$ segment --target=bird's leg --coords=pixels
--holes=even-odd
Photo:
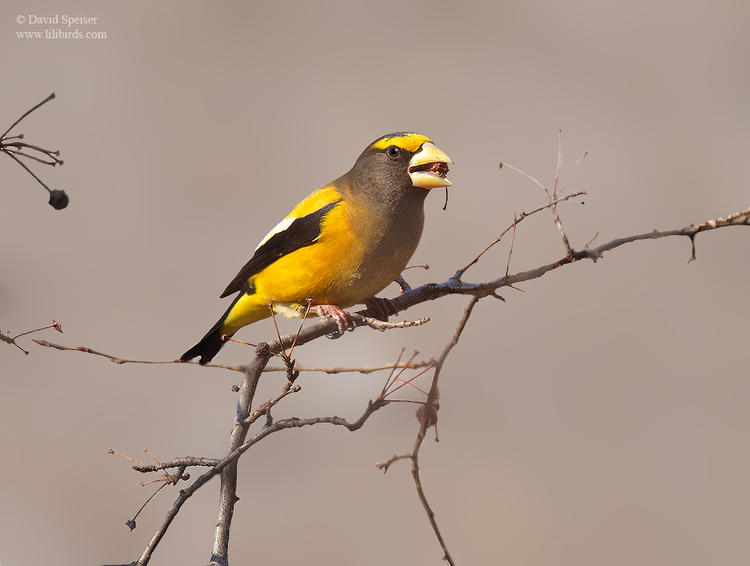
[[[319,305],[314,307],[318,316],[329,316],[335,320],[338,328],[337,333],[333,333],[326,335],[330,338],[339,338],[347,330],[352,331],[355,327],[354,322],[350,314],[346,311],[335,305]]]
[[[382,321],[387,321],[389,317],[398,313],[391,300],[383,298],[373,297],[366,300],[365,305],[372,315],[375,318]]]

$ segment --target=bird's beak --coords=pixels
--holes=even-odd
[[[428,189],[437,187],[450,186],[451,182],[446,177],[449,170],[449,164],[453,163],[449,157],[432,143],[426,142],[422,146],[419,152],[414,154],[409,163],[408,171],[412,181],[413,186]]]

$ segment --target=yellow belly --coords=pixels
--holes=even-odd
[[[374,221],[370,227],[360,222],[354,227],[349,218],[369,218],[346,206],[337,206],[324,218],[320,238],[314,243],[282,257],[249,280],[254,293],[242,296],[231,310],[224,323],[223,331],[229,334],[248,324],[270,316],[272,306],[285,315],[303,312],[309,298],[314,305],[330,304],[344,308],[361,303],[379,292],[399,276],[415,249],[421,233],[421,219],[414,227],[412,236],[404,238],[403,230],[398,239],[373,231],[383,227]]]

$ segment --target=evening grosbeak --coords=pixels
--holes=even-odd
[[[361,154],[350,171],[305,198],[262,239],[251,258],[228,285],[220,297],[237,293],[229,308],[201,340],[181,356],[182,362],[200,356],[199,364],[209,363],[225,343],[223,336],[231,336],[242,327],[270,316],[272,310],[288,316],[301,316],[310,306],[310,313],[331,316],[337,321],[339,333],[354,327],[350,315],[342,309],[361,303],[378,305],[375,295],[398,277],[415,251],[423,230],[424,218],[424,201],[431,188],[446,187],[451,184],[446,178],[451,160],[426,137],[415,133],[400,132],[386,135],[373,142]]]

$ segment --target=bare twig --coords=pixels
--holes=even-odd
[[[62,165],[63,161],[59,157],[59,150],[49,150],[39,146],[20,141],[24,138],[24,134],[8,135],[24,118],[43,105],[56,97],[52,92],[48,97],[28,110],[12,123],[0,137],[0,151],[15,161],[39,183],[50,195],[49,204],[58,210],[65,208],[69,202],[69,198],[64,190],[49,188],[20,158],[28,159],[50,166]],[[35,155],[29,151],[39,153]]]
[[[185,501],[202,485],[217,474],[222,473],[219,514],[212,558],[220,562],[227,555],[229,530],[236,498],[236,461],[225,458],[201,476],[187,488],[182,490],[170,509],[165,519],[136,563],[140,566],[148,563],[153,552],[156,548]],[[237,415],[234,428],[230,438],[230,451],[236,451],[236,447],[242,444],[248,428],[243,422],[249,413],[252,402],[262,370],[270,357],[270,350],[267,344],[259,344],[255,357],[245,373],[246,377],[241,388],[241,397],[238,403]]]
[[[376,468],[386,473],[392,464],[400,460],[412,460],[413,453],[407,453],[409,454],[394,455],[386,460],[379,462],[375,464]]]
[[[126,526],[132,531],[136,528],[136,519],[145,508],[164,487],[168,485],[175,485],[182,480],[186,481],[190,479],[190,474],[184,473],[189,465],[198,465],[198,462],[207,459],[186,458],[182,460],[191,462],[188,464],[177,462],[165,465],[159,462],[147,448],[143,450],[154,460],[155,464],[149,466],[144,464],[140,461],[123,453],[110,449],[109,453],[123,458],[134,463],[133,469],[144,473],[149,472],[156,472],[161,478],[139,483],[142,487],[161,482],[161,484],[145,501],[134,515],[134,516],[125,522]],[[165,471],[168,468],[175,468],[176,472],[170,473]]]
[[[408,320],[395,323],[387,322],[370,317],[355,314],[354,318],[362,321],[363,323],[371,328],[383,331],[396,328],[407,328],[424,325],[431,320],[427,317],[415,320]]]
[[[466,307],[457,327],[453,335],[434,364],[435,370],[426,402],[420,406],[417,415],[420,425],[411,453],[400,455],[395,455],[384,461],[377,463],[376,467],[385,473],[394,462],[405,459],[411,460],[411,471],[417,493],[428,517],[429,522],[444,553],[444,558],[451,566],[455,564],[439,527],[433,510],[428,500],[422,483],[419,462],[419,453],[428,429],[432,426],[436,426],[439,406],[439,395],[438,380],[444,363],[452,349],[458,342],[475,306],[481,298],[475,295]]]
[[[414,381],[425,374],[435,366],[435,362],[433,359],[430,365],[424,368],[408,379],[402,379],[400,376],[404,370],[402,370],[395,376],[390,384],[388,384],[384,393],[383,398],[386,398],[392,395],[403,387],[409,386],[415,389],[421,393],[427,398],[429,397],[429,393],[413,384]],[[397,382],[397,386],[393,387]]]
[[[258,346],[253,362],[249,364],[245,372],[245,378],[241,387],[237,410],[235,425],[230,438],[229,453],[237,450],[244,442],[250,426],[246,421],[250,415],[252,403],[262,371],[270,358],[271,352],[270,347],[264,343]],[[219,504],[219,515],[217,523],[213,550],[210,563],[223,564],[228,563],[229,534],[236,500],[237,474],[237,463],[235,459],[222,471]]]
[[[370,402],[365,410],[357,420],[351,422],[338,416],[309,418],[305,419],[295,418],[280,420],[266,427],[237,447],[214,466],[201,475],[187,488],[180,490],[179,495],[168,512],[164,521],[150,541],[140,558],[135,564],[139,566],[147,565],[154,551],[184,503],[201,487],[218,474],[225,475],[225,471],[231,466],[236,467],[236,461],[248,449],[273,433],[289,429],[324,424],[344,427],[351,431],[355,431],[362,427],[370,416],[389,402]],[[211,564],[228,564],[227,551],[229,528],[231,524],[231,511],[225,511],[224,502],[231,503],[232,510],[236,499],[236,492],[232,498],[227,483],[222,481],[220,513]],[[256,366],[256,374],[260,375],[259,362]],[[233,433],[233,441],[237,437]]]
[[[178,359],[170,360],[149,360],[127,359],[101,352],[85,346],[72,347],[50,342],[45,340],[32,340],[39,345],[63,351],[76,351],[106,358],[117,364],[142,364],[153,365],[176,364],[191,364],[201,367],[219,368],[244,373],[246,366],[242,365],[230,365],[211,363],[200,366],[196,360],[186,361],[184,362]],[[296,363],[295,368],[300,371],[313,372],[321,372],[329,374],[348,373],[356,373],[369,374],[377,371],[388,370],[395,367],[416,368],[424,367],[430,364],[430,361],[418,361],[408,365],[383,364],[376,366],[347,366],[329,367],[300,365]],[[287,368],[283,366],[266,366],[262,372],[286,372]],[[10,342],[11,338],[0,333],[0,340]]]
[[[364,374],[368,374],[380,371],[396,368],[401,368],[414,369],[429,366],[433,362],[429,360],[423,360],[409,363],[384,364],[376,366],[348,366],[328,367],[297,365],[295,366],[299,371],[316,372],[323,372],[329,374],[334,374],[352,372],[356,372]],[[263,371],[286,371],[286,368],[279,366],[268,366]]]
[[[53,320],[51,324],[42,327],[16,334],[15,336],[11,337],[9,331],[4,334],[0,331],[0,341],[13,345],[20,349],[26,356],[30,353],[19,345],[16,340],[21,337],[29,334],[38,332],[49,328],[53,328],[62,334],[62,324]]]
[[[615,239],[592,249],[574,252],[575,259],[588,258],[595,262],[602,256],[604,252],[635,241],[650,239],[656,239],[673,236],[687,236],[691,242],[691,254],[688,262],[696,260],[695,247],[695,238],[697,234],[705,231],[734,226],[750,226],[750,207],[745,210],[730,214],[725,218],[719,218],[706,221],[696,226],[692,225],[683,228],[663,231],[654,230],[647,233]]]
[[[549,191],[544,184],[534,177],[519,168],[518,168],[507,162],[499,162],[499,169],[507,168],[512,170],[526,177],[537,185],[546,192]]]
[[[152,365],[175,364],[191,364],[198,365],[197,360],[186,361],[182,361],[178,359],[170,360],[148,360],[128,359],[113,355],[101,352],[85,346],[80,346],[72,347],[54,343],[44,340],[33,340],[38,345],[63,351],[76,351],[106,358],[116,364],[143,364]],[[209,363],[202,367],[207,367],[220,368],[240,372],[244,372],[247,366],[238,366]]]
[[[529,212],[522,212],[514,218],[513,222],[499,234],[495,240],[486,246],[466,265],[457,271],[453,278],[460,279],[467,270],[479,261],[480,258],[493,247],[500,242],[504,235],[513,230],[515,235],[515,230],[518,224],[530,216],[548,208],[555,206],[559,203],[565,201],[587,194],[585,191],[577,191],[565,195],[562,197],[553,199],[545,204],[534,209]],[[503,165],[509,166],[507,163]]]
[[[434,512],[428,502],[422,485],[418,458],[420,449],[428,428],[437,423],[437,415],[439,394],[438,389],[438,380],[445,361],[452,349],[457,344],[473,310],[481,297],[474,296],[465,309],[462,317],[451,339],[442,352],[435,366],[435,371],[427,403],[419,410],[420,429],[413,448],[412,473],[419,497],[428,516],[429,521],[444,552],[444,559],[452,566],[454,563],[436,521]]]
[[[514,216],[512,236],[511,242],[508,253],[506,264],[505,276],[508,277],[510,270],[510,265],[515,245],[517,231],[518,217]],[[504,300],[501,296],[500,299]]]
[[[17,120],[12,123],[0,137],[0,141],[8,139],[7,136],[13,128],[17,125],[26,117],[40,107],[55,98],[55,93],[53,92],[44,99],[22,114]],[[19,136],[14,136],[15,139]]]
[[[559,182],[559,178],[562,165],[562,142],[561,140],[562,130],[558,130],[558,149],[556,171],[552,192],[548,196],[550,202],[556,201]],[[555,202],[551,207],[554,222],[558,229],[561,235],[563,243],[567,253],[570,254],[572,250],[569,240],[563,228],[561,220],[557,210],[557,205]]]
[[[291,387],[286,388],[275,398],[267,401],[261,405],[251,414],[244,420],[244,424],[248,426],[254,423],[259,417],[270,414],[270,410],[288,395],[299,392],[302,386],[296,385]]]
[[[201,457],[183,457],[167,462],[150,465],[141,464],[132,466],[135,471],[145,473],[174,468],[199,466],[210,467],[214,466],[220,461],[216,459]]]
[[[136,529],[136,520],[140,514],[153,499],[162,489],[169,484],[165,481],[147,498],[132,518],[125,522],[126,526],[132,531]]]
[[[404,369],[400,369],[401,361],[406,348],[402,348],[386,379],[379,396],[384,399],[389,389],[395,381],[403,373]],[[415,350],[405,364],[410,364],[419,353]],[[397,368],[401,371],[396,372]]]

